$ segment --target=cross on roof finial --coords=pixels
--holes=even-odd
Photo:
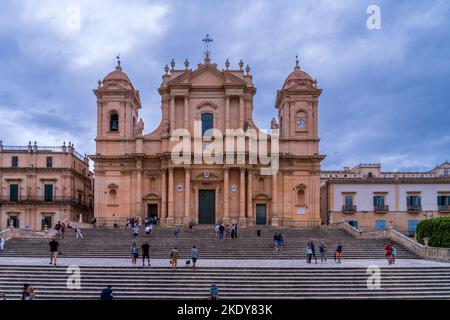
[[[204,48],[205,60],[209,60],[209,56],[211,52],[210,51],[210,43],[214,40],[208,36],[210,35],[208,34],[205,35],[207,36],[203,39],[202,40],[204,43]]]
[[[121,67],[120,54],[118,54],[116,58],[117,60],[117,67],[120,68]]]

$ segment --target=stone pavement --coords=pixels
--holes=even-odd
[[[336,267],[339,268],[354,268],[367,267],[371,265],[394,268],[399,267],[450,267],[450,263],[416,259],[398,259],[394,265],[389,265],[385,259],[343,259],[341,264],[335,263],[332,256],[327,263],[321,263],[319,258],[318,264],[307,264],[305,260],[294,259],[290,260],[277,260],[273,259],[261,260],[243,260],[221,259],[199,259],[197,262],[197,267],[208,267],[212,268],[216,267],[225,268],[324,268]],[[67,265],[88,266],[123,267],[128,267],[132,266],[131,259],[115,258],[117,259],[91,258],[58,258],[58,265],[63,266]],[[44,265],[48,266],[49,258],[2,257],[0,257],[0,265]],[[151,264],[155,267],[169,267],[169,259],[152,259]],[[185,259],[179,259],[178,266],[184,269]],[[142,260],[138,258],[137,266],[142,268]]]

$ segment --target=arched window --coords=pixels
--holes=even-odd
[[[203,113],[201,114],[202,132],[202,136],[204,136],[206,131],[210,129],[213,129],[214,125],[213,127],[214,115],[211,113]]]
[[[307,125],[306,118],[306,113],[303,111],[299,111],[296,113],[295,124],[297,130],[302,130],[306,128],[306,123]]]
[[[109,127],[110,131],[118,131],[119,129],[119,117],[117,113],[115,112],[110,115],[110,122]]]
[[[305,206],[305,190],[303,189],[298,189],[297,192],[297,201],[296,205],[299,206]]]

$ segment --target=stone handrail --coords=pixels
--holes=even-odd
[[[391,227],[386,230],[374,231],[363,231],[350,225],[346,221],[334,223],[327,226],[327,228],[343,230],[354,237],[359,239],[363,238],[384,239],[389,239],[401,245],[418,256],[424,259],[441,261],[450,262],[450,248],[429,247],[428,245],[423,245],[419,243],[414,239],[408,237]]]
[[[416,241],[393,229],[389,229],[389,237],[391,240],[401,244],[401,245],[414,253],[422,258],[432,260],[436,260],[441,261],[450,262],[450,248],[431,247],[427,245],[423,245]]]
[[[4,238],[5,241],[9,240],[13,238],[51,238],[55,236],[56,235],[56,231],[52,229],[50,230],[39,231],[35,230],[30,230],[18,229],[11,227],[7,228],[7,229],[0,231],[0,236]]]

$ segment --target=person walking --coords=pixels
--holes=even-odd
[[[225,230],[225,239],[230,239],[231,237],[231,227],[228,225],[226,225]]]
[[[327,262],[326,253],[326,247],[322,241],[320,243],[319,250],[321,261],[322,263]]]
[[[239,238],[238,237],[238,224],[235,224],[235,239]]]
[[[307,258],[307,263],[309,264],[311,263],[312,251],[311,244],[309,241],[306,248]]]
[[[135,241],[134,243],[133,241],[131,248],[132,265],[135,266],[136,266],[136,262],[139,254],[138,252],[138,248]]]
[[[196,269],[196,264],[198,257],[198,249],[195,247],[197,246],[193,246],[191,250],[191,255],[192,265],[194,272]]]
[[[147,259],[148,264],[149,268],[151,266],[150,261],[150,256],[149,254],[150,246],[147,241],[141,246],[142,250],[142,258],[143,266],[145,266],[145,259]]]
[[[101,291],[101,294],[100,299],[103,300],[113,300],[113,294],[112,287],[113,286],[109,285]]]
[[[65,236],[66,226],[64,222],[62,223],[61,224],[61,237],[63,240]]]
[[[210,299],[211,300],[218,300],[219,296],[219,290],[215,284],[213,282],[212,284],[209,291]]]
[[[23,287],[22,292],[21,300],[34,300],[35,296],[35,292],[33,288],[30,284],[26,283],[25,283]]]
[[[312,257],[316,258],[315,259],[315,264],[317,264],[317,258],[315,252],[315,246],[313,242],[314,241],[311,241],[311,245]]]
[[[174,235],[176,239],[181,232],[180,226],[176,225],[174,228]]]
[[[235,237],[235,226],[233,223],[232,226],[230,228],[231,235],[231,239],[234,239]]]
[[[279,249],[279,238],[278,233],[275,233],[273,238],[274,250],[278,251]]]
[[[395,248],[392,244],[392,264],[395,264],[396,256],[397,256],[397,252],[396,247]]]
[[[83,235],[80,227],[77,227],[76,230],[76,239],[83,239]]]
[[[91,221],[92,228],[95,229],[96,227],[96,223],[97,221],[95,217],[93,217]]]
[[[138,228],[137,223],[133,229],[133,236],[134,238],[138,237],[139,233],[139,226]]]
[[[0,236],[0,251],[3,251],[4,250],[5,240],[4,238]]]
[[[193,223],[192,219],[190,219],[188,224],[189,232],[193,232]]]
[[[342,246],[339,240],[335,251],[335,262],[337,263],[341,263],[342,250]]]
[[[151,224],[147,224],[145,228],[145,233],[148,235],[150,235],[152,231],[153,227],[153,225]]]
[[[282,252],[284,244],[284,239],[281,233],[279,233],[278,236],[279,250],[281,250]]]
[[[58,222],[55,226],[54,228],[56,232],[56,238],[59,239],[61,235],[61,224],[59,220]]]
[[[174,247],[174,249],[172,249],[170,256],[170,263],[172,267],[173,270],[176,270],[177,266],[177,262],[179,257],[179,252],[177,248],[178,247]]]
[[[219,230],[220,226],[218,223],[215,227],[216,239],[220,239],[220,234]]]
[[[392,253],[393,249],[392,244],[390,241],[387,246],[385,248],[385,255],[387,259],[389,265],[392,264]]]
[[[49,243],[50,259],[50,266],[53,262],[56,267],[59,250],[59,244],[56,240],[54,237]]]
[[[219,239],[222,239],[220,240],[224,239],[224,235],[225,227],[221,224],[220,223],[219,230]]]
[[[256,232],[257,237],[260,238],[261,238],[261,230],[259,229],[257,229]]]

